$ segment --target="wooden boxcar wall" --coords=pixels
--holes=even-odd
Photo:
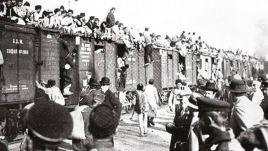
[[[192,84],[196,84],[197,82],[197,65],[196,60],[197,62],[197,56],[195,54],[189,53],[185,56],[185,64],[186,68],[185,66],[186,71],[185,75],[186,77],[186,81]],[[201,63],[202,62],[202,58],[200,58]],[[203,63],[200,64],[203,66]]]
[[[60,48],[61,50],[60,44],[58,40],[59,36],[59,33],[54,33],[50,31],[40,30],[38,35],[37,33],[35,41],[36,47],[36,54],[35,58],[36,62],[42,62],[43,64],[39,66],[37,66],[39,70],[37,70],[36,79],[38,80],[42,80],[46,82],[50,79],[56,80],[56,84],[59,88],[60,84],[60,72],[59,68],[60,64]]]
[[[4,63],[1,70],[1,95],[1,101],[0,99],[1,104],[9,103],[13,104],[19,102],[28,102],[33,99],[34,95],[34,67],[35,69],[34,60],[35,50],[34,43],[34,36],[35,32],[33,28],[27,28],[22,26],[18,26],[10,25],[6,23],[0,23],[0,48],[2,52],[4,60]]]
[[[125,90],[130,91],[131,91],[135,90],[138,83],[146,84],[144,83],[146,82],[141,80],[144,75],[142,77],[140,69],[141,70],[144,70],[144,64],[140,64],[140,59],[144,59],[142,58],[140,58],[139,55],[140,52],[138,50],[134,50],[129,54],[127,59],[125,63],[129,65],[129,67],[127,71],[126,87]],[[139,67],[142,66],[143,68]],[[142,51],[141,49],[140,51]]]
[[[92,76],[93,77],[99,81],[101,80],[101,78],[105,76],[109,78],[111,82],[111,87],[109,88],[113,91],[116,91],[116,66],[117,46],[115,43],[111,43],[106,41],[98,42],[94,42],[96,41],[92,40],[86,39],[88,40],[81,40],[81,42],[80,46],[86,45],[86,46],[81,52],[81,48],[80,51],[80,67],[82,63],[82,68],[79,68],[80,76],[80,80],[82,77],[83,81],[79,80],[82,85],[85,85],[87,79],[86,78],[87,74],[91,74],[88,78]],[[84,59],[87,58],[87,60]],[[81,59],[83,59],[83,63],[82,60]],[[89,58],[89,62],[88,61]]]
[[[159,91],[160,91],[164,88],[168,88],[173,87],[175,86],[174,81],[177,79],[178,75],[178,53],[174,51],[169,50],[155,49],[153,52],[153,58],[154,62],[145,67],[145,80],[147,83],[149,79],[154,79],[154,84]]]

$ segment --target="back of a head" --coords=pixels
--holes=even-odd
[[[155,84],[154,83],[154,79],[150,79],[148,83],[151,85]]]
[[[56,85],[56,81],[54,80],[48,80],[47,85],[47,87],[52,87]]]
[[[97,139],[104,139],[114,134],[119,122],[120,114],[119,116],[116,112],[115,113],[111,107],[105,104],[100,104],[93,109],[90,115],[90,125],[89,129],[92,133],[93,137]]]

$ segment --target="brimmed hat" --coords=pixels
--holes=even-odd
[[[72,132],[73,126],[73,122],[70,114],[68,110],[62,106],[54,102],[50,101],[45,101],[47,102],[41,102],[37,104],[34,105],[27,113],[26,119],[27,123],[27,126],[34,135],[40,139],[49,142],[57,143],[62,141],[70,136]]]
[[[90,78],[89,83],[88,81],[89,86],[100,86],[100,84],[96,79],[92,78]]]
[[[105,104],[100,104],[94,108],[90,114],[90,131],[91,131],[93,136],[98,139],[102,139],[107,137],[110,136],[115,133],[116,127],[118,126],[120,117],[111,107]]]
[[[212,99],[205,97],[199,97],[195,98],[197,99],[198,108],[199,112],[203,112],[218,111],[228,111],[230,108],[230,104],[224,101],[221,101],[216,99]]]
[[[110,85],[111,83],[110,84],[110,79],[107,77],[103,77],[100,82],[101,85]]]
[[[230,84],[229,89],[230,92],[235,93],[244,93],[248,92],[247,86],[245,82],[245,81],[237,79],[233,79]]]
[[[205,86],[202,86],[201,88],[206,91],[212,91],[215,92],[219,90],[216,88],[216,84],[214,83],[215,82],[207,81]]]

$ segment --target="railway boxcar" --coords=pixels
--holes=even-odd
[[[13,105],[25,103],[29,102],[34,98],[35,72],[35,62],[34,58],[36,54],[35,53],[35,47],[34,43],[36,31],[32,28],[28,28],[23,26],[14,26],[10,24],[0,22],[0,48],[4,59],[4,63],[1,67],[1,90],[0,94],[1,96],[0,101],[0,105]]]

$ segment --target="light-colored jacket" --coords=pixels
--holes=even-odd
[[[255,91],[252,98],[252,102],[254,102],[258,104],[259,106],[261,103],[264,98],[264,96],[261,90],[259,89],[257,89],[256,92]]]
[[[154,108],[155,106],[155,108],[157,107],[157,103],[159,102],[157,90],[153,85],[147,85],[145,88],[145,96],[150,106]]]
[[[236,136],[237,136],[242,132],[256,124],[257,124],[264,119],[264,115],[263,111],[261,107],[255,103],[251,102],[246,96],[241,96],[236,98],[237,100],[232,110],[231,120],[230,123],[235,135]]]

